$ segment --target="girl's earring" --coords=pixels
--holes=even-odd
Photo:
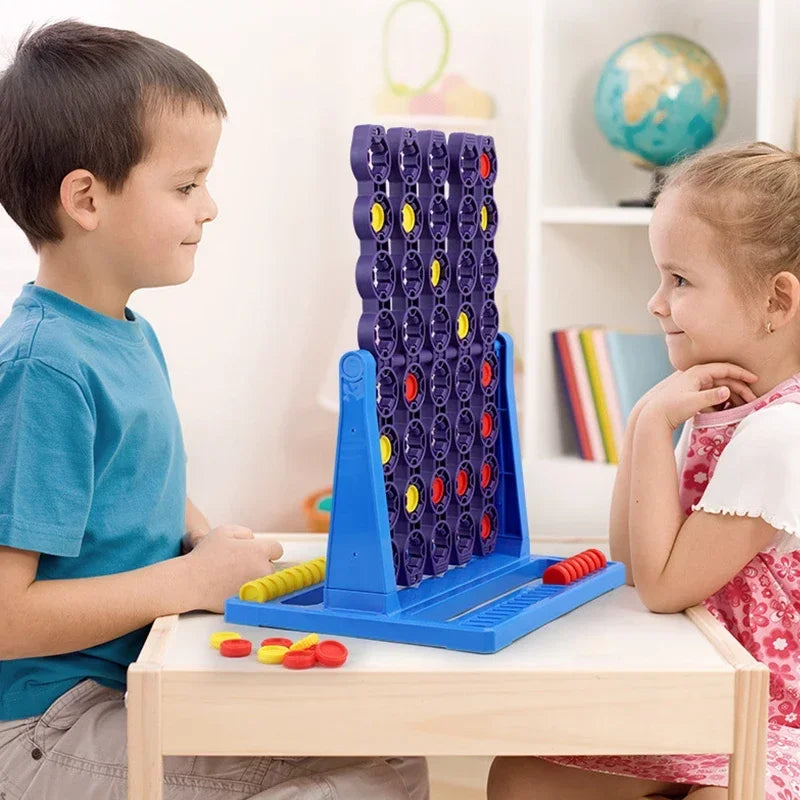
[[[770,334],[774,331],[773,330],[771,320],[766,323],[766,329],[769,335]]]

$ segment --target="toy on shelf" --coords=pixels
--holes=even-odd
[[[306,520],[306,527],[309,532],[322,533],[328,533],[330,524],[330,514],[332,502],[332,488],[326,488],[317,491],[307,496],[302,503],[302,510]]]
[[[360,350],[346,353],[340,361],[340,413],[325,584],[302,588],[260,602],[232,597],[226,603],[226,621],[331,633],[492,653],[527,633],[624,582],[624,565],[584,554],[554,573],[559,580],[542,580],[547,569],[565,559],[530,554],[513,382],[513,343],[508,335],[499,333],[495,294],[499,265],[494,245],[499,216],[493,188],[498,171],[493,137],[398,128],[363,125],[355,127],[350,158],[359,189],[352,216],[362,250],[356,266],[356,283],[364,306],[357,333]]]

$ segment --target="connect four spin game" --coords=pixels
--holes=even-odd
[[[323,580],[311,578],[294,582],[275,576],[243,586],[239,597],[226,601],[227,621],[436,646],[475,652],[493,652],[586,602],[624,583],[624,566],[591,549],[566,559],[530,554],[513,381],[513,342],[501,332],[494,296],[499,270],[494,244],[499,220],[494,188],[498,168],[494,139],[469,133],[452,133],[363,125],[354,129],[350,158],[358,189],[352,217],[360,248],[355,281],[362,301],[357,350],[344,354],[339,364],[340,411],[330,532]]]

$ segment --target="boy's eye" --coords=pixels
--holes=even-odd
[[[678,288],[687,285],[686,279],[679,275],[673,273],[673,277],[675,280],[675,286]]]
[[[178,191],[185,195],[189,195],[193,188],[198,188],[198,184],[193,183],[186,186],[178,188]]]

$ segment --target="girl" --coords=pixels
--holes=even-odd
[[[673,169],[654,210],[648,235],[661,282],[647,308],[662,324],[674,373],[643,397],[630,417],[612,499],[610,539],[612,557],[626,564],[629,579],[650,611],[672,613],[702,602],[770,672],[766,794],[768,800],[800,799],[800,312],[800,156],[760,142],[696,156]],[[495,758],[489,777],[489,799],[616,800],[691,796],[691,800],[723,800],[727,797],[728,757],[723,755]],[[677,449],[672,452],[672,432],[686,421]]]

